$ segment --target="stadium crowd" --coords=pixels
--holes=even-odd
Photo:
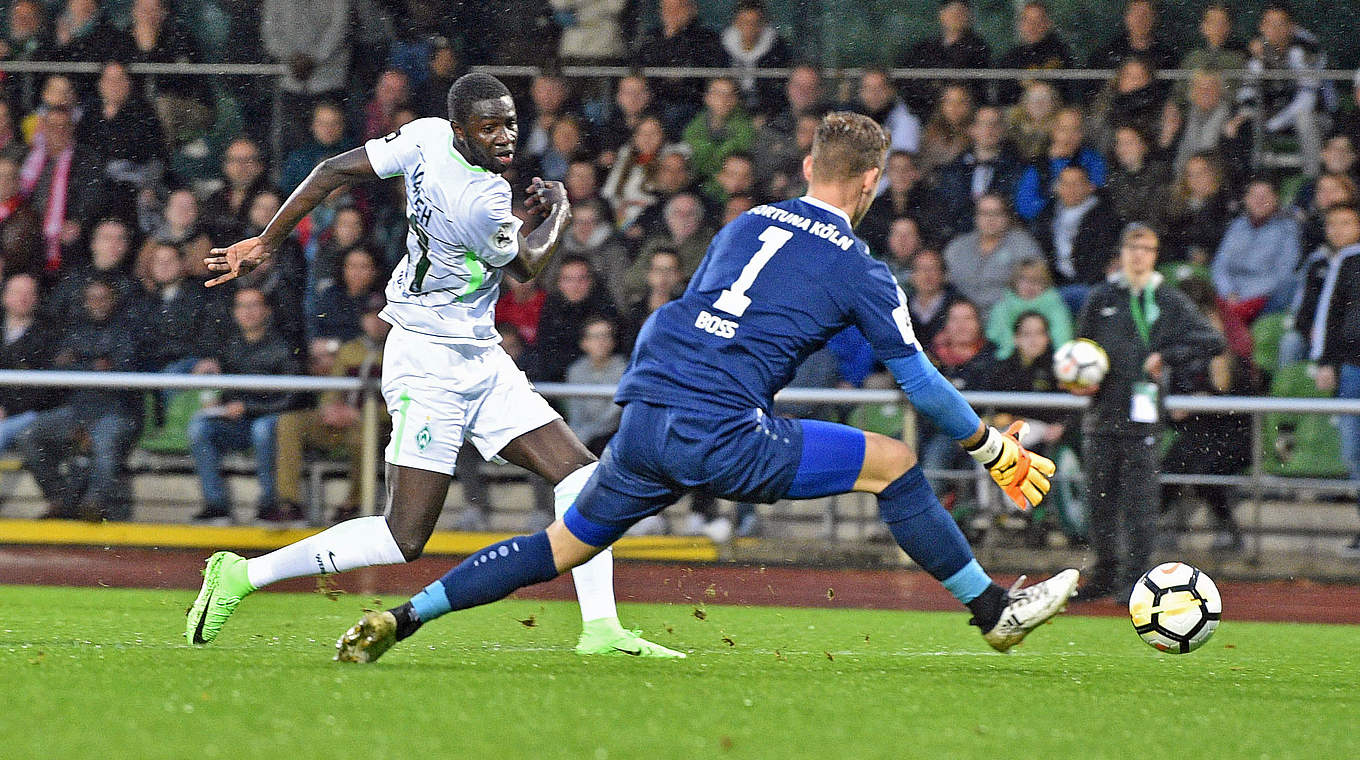
[[[380,367],[384,276],[406,253],[407,222],[397,186],[376,184],[328,198],[269,265],[223,288],[202,289],[204,252],[256,233],[318,162],[426,116],[447,116],[447,87],[473,63],[542,65],[539,75],[513,80],[521,125],[517,163],[506,175],[518,193],[536,176],[565,182],[575,216],[555,263],[534,283],[506,282],[496,315],[508,350],[535,381],[615,382],[641,322],[684,288],[719,226],[756,205],[802,194],[801,164],[822,113],[837,108],[873,115],[893,141],[879,193],[858,231],[907,288],[918,342],[961,390],[1055,391],[1051,351],[1069,339],[1088,293],[1116,270],[1121,228],[1142,222],[1159,238],[1158,267],[1220,330],[1228,348],[1164,379],[1166,393],[1261,394],[1304,361],[1315,391],[1360,399],[1359,222],[1360,74],[1350,94],[1308,73],[1326,68],[1322,45],[1282,4],[1268,3],[1250,40],[1233,39],[1233,8],[1208,3],[1193,50],[1166,44],[1150,0],[1128,2],[1121,29],[1086,61],[1076,61],[1041,1],[1023,4],[1010,50],[988,49],[964,0],[940,2],[937,33],[911,46],[898,66],[1035,69],[1035,79],[895,82],[883,68],[842,80],[796,58],[759,1],[740,0],[724,29],[706,27],[691,0],[659,0],[657,26],[645,27],[637,2],[565,0],[451,4],[434,0],[334,0],[328,3],[138,0],[10,0],[0,52],[2,60],[99,62],[98,75],[4,73],[0,86],[0,244],[4,333],[0,367],[372,376]],[[202,521],[231,515],[221,456],[230,449],[254,451],[262,521],[300,519],[298,473],[305,448],[354,456],[359,400],[344,395],[140,394],[105,389],[63,393],[1,388],[0,449],[18,451],[50,504],[49,517],[128,518],[127,458],[146,431],[180,423],[203,486]],[[1240,446],[1240,420],[1199,414],[1169,422],[1181,434],[1164,467],[1174,471],[1241,472],[1242,459],[1201,454]],[[865,340],[851,330],[805,363],[795,385],[882,387]],[[281,112],[272,114],[271,83],[255,78],[130,75],[128,63],[283,62]],[[565,79],[561,63],[732,67],[738,74],[711,78]],[[573,401],[562,408],[572,428],[598,452],[618,419],[613,405]],[[1040,412],[1033,443],[1052,454],[1080,433],[1072,419]],[[1230,489],[1207,490],[1223,550],[1241,546]],[[927,467],[959,467],[961,450],[927,428],[920,446]],[[1043,70],[1085,66],[1116,71],[1108,82],[1044,81]],[[1350,475],[1360,478],[1360,421],[1345,419],[1341,446]],[[900,420],[871,409],[851,412],[851,423],[900,434]],[[730,531],[710,505],[697,507],[692,530]],[[962,521],[971,505],[967,488],[939,484]],[[1296,78],[1233,78],[1237,71],[1295,71]],[[1193,69],[1192,78],[1173,85],[1157,71]],[[743,507],[740,532],[758,530],[754,511]],[[753,76],[766,67],[791,68],[782,80]],[[848,409],[797,410],[844,420]],[[357,484],[338,511],[357,510]]]

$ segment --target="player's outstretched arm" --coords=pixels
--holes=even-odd
[[[314,168],[304,181],[295,189],[259,236],[245,239],[225,248],[213,248],[205,259],[205,263],[210,272],[222,273],[204,284],[209,288],[248,273],[265,261],[300,221],[336,189],[353,184],[379,178],[370,163],[366,149],[361,146],[326,160]]]
[[[535,176],[531,184],[525,204],[531,212],[547,218],[527,236],[521,235],[519,242],[519,255],[506,267],[520,282],[532,279],[541,272],[560,243],[572,216],[564,185],[560,182],[543,180]]]

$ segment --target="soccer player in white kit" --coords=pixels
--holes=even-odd
[[[469,439],[485,458],[499,457],[537,473],[554,484],[556,515],[566,512],[596,467],[597,462],[499,345],[493,312],[504,271],[523,281],[535,277],[555,251],[571,213],[562,183],[533,180],[526,205],[545,220],[526,237],[511,210],[511,187],[501,175],[513,162],[518,129],[515,106],[507,88],[491,75],[472,73],[458,79],[448,93],[450,119],[422,118],[318,165],[288,199],[260,235],[211,252],[205,260],[209,270],[221,274],[205,284],[210,288],[250,271],[271,255],[296,224],[336,188],[379,178],[404,177],[408,217],[407,256],[390,275],[382,317],[393,326],[386,345],[381,388],[394,424],[387,450],[387,502],[385,515],[355,518],[265,555],[248,559],[223,551],[208,558],[202,588],[186,620],[186,639],[196,644],[211,642],[244,596],[277,580],[410,561],[420,556],[443,507],[459,447]],[[681,658],[685,655],[648,641],[619,623],[613,594],[612,557],[608,551],[573,573],[583,621],[578,653]]]

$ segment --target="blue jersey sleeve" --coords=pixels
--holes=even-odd
[[[908,356],[920,352],[921,348],[915,336],[905,295],[886,265],[869,257],[866,249],[860,248],[866,254],[849,260],[849,271],[843,275],[844,288],[840,292],[848,299],[847,310],[879,360],[885,362],[891,359]]]
[[[961,440],[975,434],[982,421],[953,385],[938,370],[921,351],[913,355],[889,360],[884,362],[914,407],[932,419],[938,427],[956,440]]]

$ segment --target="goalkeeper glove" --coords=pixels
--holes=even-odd
[[[1022,512],[1040,503],[1050,488],[1048,477],[1055,473],[1055,464],[1047,458],[1029,451],[1020,444],[1019,438],[1025,435],[1028,424],[1017,420],[1002,434],[993,427],[988,427],[983,439],[967,451],[973,458],[987,468],[993,479]]]

